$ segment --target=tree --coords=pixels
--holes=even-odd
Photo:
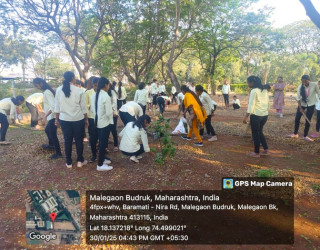
[[[109,15],[108,10],[101,5],[102,0],[75,0],[71,1],[67,0],[43,1],[31,0],[23,0],[19,1],[9,0],[3,0],[0,5],[2,20],[2,25],[12,25],[15,27],[19,27],[44,34],[51,32],[55,34],[64,45],[70,56],[82,80],[86,79],[89,70],[91,65],[90,61],[92,57],[93,51],[99,39],[105,30],[106,24],[104,20],[105,16]]]
[[[250,50],[258,50],[262,49],[266,46],[266,39],[268,35],[272,34],[267,21],[266,20],[267,12],[260,11],[257,13],[247,12],[246,9],[253,1],[247,0],[235,1],[237,0],[228,0],[216,5],[207,4],[206,11],[202,15],[197,28],[194,34],[194,49],[197,50],[198,56],[203,69],[208,76],[213,89],[215,89],[215,74],[220,60],[225,56],[231,55],[235,56],[239,55],[240,51],[246,48]]]
[[[13,64],[17,64],[18,62],[18,57],[16,53],[14,53],[15,49],[15,44],[14,40],[7,36],[2,34],[0,34],[0,72],[4,69],[2,68],[9,66]]]
[[[300,1],[304,7],[306,11],[306,13],[310,18],[315,25],[320,29],[320,15],[319,13],[314,6],[311,0],[300,0]]]
[[[36,75],[46,79],[47,77],[56,79],[57,80],[61,80],[64,72],[72,69],[71,65],[67,63],[62,61],[60,58],[52,57],[47,57],[46,60],[36,64],[35,67],[35,71]]]

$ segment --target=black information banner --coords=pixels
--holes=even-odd
[[[222,190],[203,190],[199,191],[185,190],[158,190],[86,191],[86,244],[294,244],[293,216],[294,208],[294,178],[223,178],[222,183]]]

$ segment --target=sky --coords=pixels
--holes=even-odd
[[[259,2],[252,6],[253,9],[258,8],[262,8],[265,6],[269,6],[274,8],[273,14],[270,17],[270,21],[272,22],[272,26],[276,28],[280,28],[284,26],[293,22],[303,20],[307,20],[309,19],[306,14],[303,6],[300,2],[299,0],[260,0]],[[313,3],[317,10],[320,10],[320,0],[312,0]]]

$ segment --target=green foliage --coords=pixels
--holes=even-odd
[[[159,164],[164,164],[168,157],[174,157],[176,152],[176,149],[172,140],[171,134],[170,119],[166,119],[161,115],[160,115],[157,120],[151,127],[151,129],[156,137],[159,143],[160,147],[160,152],[157,152],[156,155],[155,162]],[[153,149],[153,152],[155,152],[155,149]]]
[[[263,170],[259,170],[256,172],[256,176],[262,178],[268,177],[272,177],[275,176],[276,172],[274,170],[268,169],[261,169]]]

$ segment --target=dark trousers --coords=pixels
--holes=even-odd
[[[206,121],[205,119],[205,124],[208,136],[209,135],[215,136],[216,134],[213,127],[211,123],[211,115],[208,115]],[[201,128],[200,131],[200,135],[203,136],[204,132],[204,128]]]
[[[114,124],[112,124],[111,128],[111,132],[113,136],[114,143],[114,147],[118,147],[118,139],[117,128],[117,124],[118,116],[114,116],[113,119]]]
[[[263,133],[263,128],[266,123],[268,119],[268,116],[262,116],[250,115],[250,123],[252,132],[252,136],[254,141],[254,152],[256,153],[260,153],[260,145],[261,143],[263,147],[265,151],[266,150],[268,149],[268,145],[267,144],[266,139]]]
[[[152,103],[153,105],[157,105],[157,99],[158,95],[152,95]]]
[[[224,100],[226,106],[229,106],[229,94],[223,94]]]
[[[144,151],[145,153],[144,148],[142,144],[140,144],[140,148],[137,152],[131,153],[123,151],[121,151],[124,155],[131,156],[138,156],[144,153]]]
[[[124,105],[126,103],[126,99],[122,100],[117,100],[117,109],[119,110],[123,104]]]
[[[59,120],[60,125],[63,132],[64,138],[66,161],[67,164],[70,165],[72,164],[72,149],[73,137],[75,140],[76,149],[77,155],[77,160],[78,162],[82,162],[84,161],[83,152],[84,147],[83,146],[83,139],[85,127],[85,123],[84,118],[83,120],[77,121],[67,121]]]
[[[300,120],[302,116],[302,112],[301,114],[300,110],[298,106],[295,119],[295,125],[294,134],[298,134],[300,124]],[[306,109],[306,114],[307,118],[311,121],[314,112],[315,106],[314,104],[313,106],[303,107],[301,108],[305,111]],[[310,127],[309,121],[308,123],[306,120],[304,132],[304,136],[305,138],[308,134]]]
[[[57,154],[61,154],[61,150],[59,142],[57,135],[57,128],[55,124],[55,119],[50,119],[52,120],[49,120],[46,126],[45,131],[46,134],[48,138],[49,144],[49,146],[54,146],[55,150]]]
[[[320,130],[320,110],[317,110],[317,116],[316,131],[319,132]]]
[[[143,115],[147,114],[146,113],[146,105],[143,105],[139,103],[139,104],[141,107],[143,111]]]
[[[234,109],[240,109],[240,106],[238,104],[234,104],[232,105]]]
[[[93,118],[89,118],[88,120],[89,122],[88,131],[89,135],[89,139],[91,150],[92,156],[96,157],[97,155],[97,146],[96,146],[98,139],[98,130],[95,125],[94,119]]]
[[[173,93],[172,102],[173,104],[173,102],[177,103],[177,97],[178,93],[177,91],[174,95]]]
[[[133,115],[132,117],[128,112],[121,112],[120,110],[119,114],[122,121],[125,127],[126,125],[126,124],[132,121],[134,121],[132,122],[136,121],[136,119]]]
[[[159,98],[158,96],[157,100],[160,110],[160,114],[163,114],[165,110],[165,100],[163,98]]]
[[[106,127],[102,128],[98,128],[99,147],[98,162],[98,166],[102,166],[105,159],[106,149],[108,144],[110,133],[112,128],[112,124],[111,124]]]
[[[30,103],[28,102],[26,102],[26,105],[29,110],[29,111],[31,114],[31,127],[35,127],[38,123],[38,111],[36,107]]]
[[[0,141],[5,141],[6,134],[8,129],[9,125],[7,118],[7,116],[1,113],[0,114],[0,121],[1,127],[0,131],[1,137]]]

